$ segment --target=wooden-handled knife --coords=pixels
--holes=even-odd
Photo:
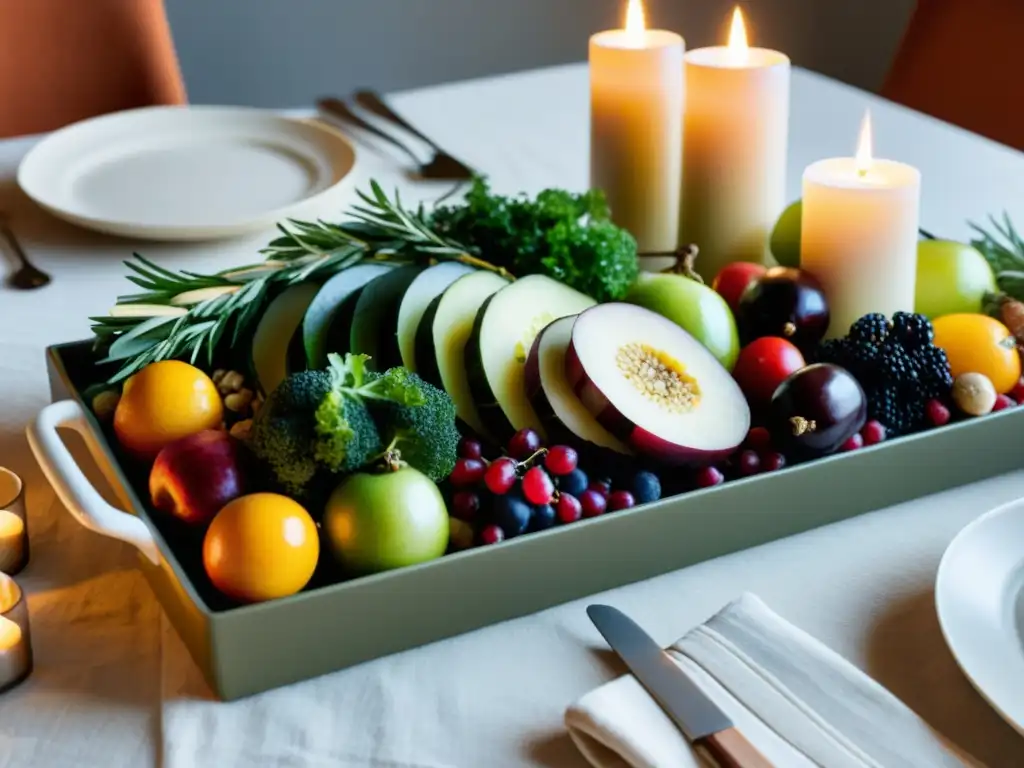
[[[607,605],[590,605],[587,610],[588,616],[611,647],[693,746],[722,768],[773,768],[771,764],[741,733],[726,714],[718,707],[643,629],[621,611]]]

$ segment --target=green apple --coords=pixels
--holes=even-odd
[[[727,370],[731,371],[738,357],[740,346],[735,319],[725,299],[710,287],[682,274],[642,272],[626,297],[625,301],[653,311],[676,323],[706,347]]]
[[[438,486],[425,475],[410,467],[402,465],[377,473],[362,472],[351,475],[341,482],[329,498],[323,515],[323,525],[327,540],[336,558],[346,570],[356,574],[374,573],[420,563],[440,557],[445,553],[449,537],[448,513]]]
[[[967,244],[948,240],[928,239],[919,241],[916,280],[915,311],[932,319],[946,315],[962,313],[981,313],[985,294],[997,292],[996,278],[989,264],[977,249]]]
[[[786,208],[776,223],[770,238],[770,250],[773,256],[780,266],[795,268],[800,266],[802,226],[802,200],[798,200]]]

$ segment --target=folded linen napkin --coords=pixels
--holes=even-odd
[[[776,768],[945,768],[982,767],[979,762],[943,739],[891,693],[834,652],[772,612],[756,595],[744,594],[699,627],[694,628],[667,650],[672,659],[728,714],[738,728]],[[706,765],[634,676],[627,674],[583,696],[566,710],[565,725],[579,750],[595,768],[687,768]]]

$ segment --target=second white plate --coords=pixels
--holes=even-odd
[[[84,227],[123,236],[165,240],[193,240],[228,237],[272,226],[285,218],[299,216],[306,207],[335,192],[349,178],[357,160],[353,145],[340,133],[318,122],[291,119],[265,110],[238,107],[172,106],[131,110],[86,120],[51,134],[27,153],[18,170],[18,183],[30,198],[56,215]]]
[[[951,651],[969,680],[994,709],[1024,735],[1024,578],[1024,498],[990,511],[964,528],[949,546],[941,561],[936,582],[936,604],[940,626]]]

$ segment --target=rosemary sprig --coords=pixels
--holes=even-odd
[[[202,358],[211,366],[220,344],[229,333],[232,347],[250,331],[273,291],[310,280],[325,279],[364,260],[406,263],[451,260],[511,277],[506,270],[486,262],[459,243],[443,238],[430,229],[422,206],[413,212],[404,207],[397,192],[390,200],[376,181],[371,183],[371,194],[358,192],[362,203],[350,211],[351,220],[342,224],[291,220],[277,227],[282,234],[261,251],[266,261],[206,275],[188,271],[172,272],[137,254],[125,263],[131,272],[127,278],[143,291],[122,296],[107,316],[90,318],[97,347],[107,352],[100,364],[121,363],[107,383],[116,384],[152,362],[170,359],[186,359],[194,363]]]

